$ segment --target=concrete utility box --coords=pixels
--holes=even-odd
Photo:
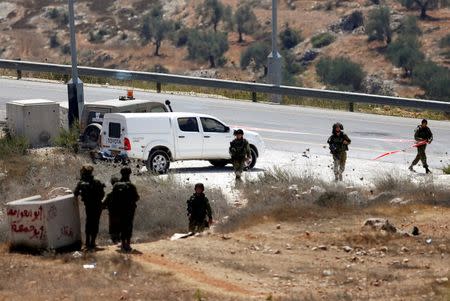
[[[65,196],[61,196],[47,200],[42,200],[39,195],[7,203],[7,216],[9,225],[10,233],[9,239],[12,247],[17,248],[48,249],[58,249],[66,247],[81,247],[81,241],[80,218],[78,203],[73,193]]]
[[[29,100],[12,101],[6,104],[7,120],[7,125],[10,131],[13,136],[23,136],[27,138],[31,146],[34,147],[45,146],[50,145],[53,140],[59,133],[60,128],[59,111],[59,104],[53,101],[41,99],[33,99]]]

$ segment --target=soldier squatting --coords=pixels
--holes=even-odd
[[[103,201],[105,185],[93,177],[93,167],[85,164],[80,171],[80,179],[74,191],[74,195],[84,203],[86,216],[85,232],[86,238],[86,249],[91,250],[96,248],[96,239],[99,229],[99,222],[102,210],[107,208],[109,215],[109,233],[113,243],[121,243],[121,247],[124,252],[128,252],[132,250],[130,245],[131,241],[136,204],[140,198],[135,185],[130,180],[131,171],[130,167],[123,167],[120,172],[121,178],[111,177],[112,190]],[[210,227],[213,222],[212,211],[208,198],[204,194],[205,189],[203,183],[197,183],[194,188],[194,193],[187,201],[187,214],[189,222],[189,231],[193,233],[200,232]],[[327,141],[333,160],[333,168],[336,181],[342,181],[347,159],[347,152],[352,140],[345,134],[343,125],[338,122],[332,125],[332,134]],[[244,137],[243,129],[234,130],[235,139],[230,142],[229,151],[237,181],[241,179],[242,174],[251,159],[251,150],[248,142]],[[426,173],[431,173],[428,167],[426,153],[426,145],[432,143],[433,135],[428,125],[427,120],[423,119],[421,123],[415,130],[414,138],[417,143],[417,156],[411,164],[409,170],[414,171],[413,167],[421,160]]]

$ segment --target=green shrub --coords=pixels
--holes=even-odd
[[[7,132],[5,136],[0,138],[0,157],[3,158],[7,158],[14,155],[18,155],[21,156],[26,154],[29,147],[29,144],[26,138],[21,136],[13,137],[10,136]]]
[[[281,41],[282,46],[286,49],[290,49],[294,47],[303,40],[299,31],[297,31],[291,28],[290,28],[287,23],[286,26],[284,30],[280,32],[279,37]]]
[[[448,34],[440,40],[439,46],[442,48],[450,47],[450,34]]]
[[[390,27],[390,11],[387,6],[383,6],[378,8],[374,9],[369,12],[368,17],[367,23],[365,27],[365,31],[368,36],[368,40],[371,41],[375,40],[382,41],[386,41],[388,45],[391,41],[392,33]]]
[[[443,168],[443,173],[448,175],[449,173],[450,175],[450,165],[447,165],[447,166]]]
[[[59,136],[56,137],[54,141],[54,145],[64,148],[65,148],[74,152],[77,153],[79,149],[78,141],[79,139],[80,131],[78,126],[75,126],[68,130],[63,128],[60,132]],[[75,122],[76,125],[79,122]]]
[[[221,63],[223,63],[223,57],[224,53],[229,49],[227,33],[221,32],[207,31],[203,31],[193,30],[189,35],[187,44],[188,50],[188,57],[191,59],[205,61],[209,61],[211,68],[214,68]]]
[[[340,90],[345,90],[356,91],[360,90],[362,81],[365,76],[365,74],[362,68],[359,64],[353,62],[347,58],[343,57],[334,58],[326,57],[320,59],[316,66],[316,71],[322,82],[330,85]]]
[[[416,67],[413,73],[412,80],[413,84],[415,84],[423,88],[426,92],[426,96],[435,99],[447,101],[450,99],[450,72],[447,68],[440,66],[433,62],[429,61],[425,61]]]
[[[326,32],[327,33],[321,33],[312,37],[311,40],[311,42],[314,48],[321,48],[329,45],[335,41],[335,36],[331,34]]]
[[[387,57],[395,66],[400,67],[405,69],[405,75],[409,76],[417,64],[423,61],[424,55],[420,49],[420,44],[416,36],[410,35],[405,35],[390,44],[387,49]]]
[[[242,69],[244,69],[249,65],[252,60],[254,61],[257,69],[267,65],[267,58],[271,51],[270,49],[270,45],[266,43],[262,42],[256,42],[248,47],[241,55],[240,61],[240,65]]]

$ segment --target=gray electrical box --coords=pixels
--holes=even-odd
[[[12,136],[23,136],[28,139],[28,141],[32,147],[49,146],[59,133],[60,128],[59,111],[59,104],[53,101],[41,99],[32,99],[30,100],[25,100],[13,101],[6,104],[7,124],[9,130]]]

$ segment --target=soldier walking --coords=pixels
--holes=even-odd
[[[230,146],[229,150],[231,157],[232,162],[236,177],[236,179],[240,179],[243,171],[246,165],[246,161],[251,157],[251,149],[249,144],[247,140],[243,138],[244,134],[243,129],[239,129],[234,131],[235,139],[230,142]]]
[[[332,153],[334,163],[334,167],[335,181],[343,181],[343,174],[345,167],[347,157],[348,145],[352,142],[349,138],[343,131],[343,125],[340,123],[335,123],[332,128],[332,134],[329,138],[327,142],[329,145],[331,155]]]
[[[80,171],[80,181],[78,182],[74,192],[75,197],[79,198],[80,197],[85,206],[86,218],[85,230],[86,240],[86,247],[89,251],[95,249],[96,245],[95,241],[99,230],[99,224],[102,208],[102,200],[104,196],[104,189],[105,185],[98,180],[94,178],[93,173],[94,168],[90,165],[83,165]]]
[[[433,135],[430,129],[427,125],[428,123],[426,119],[423,119],[420,125],[418,125],[415,131],[414,138],[418,143],[422,142],[423,144],[417,146],[417,154],[415,158],[409,167],[409,170],[415,172],[413,167],[421,160],[427,174],[431,172],[428,167],[427,161],[427,157],[425,152],[427,145],[431,143],[433,139]]]
[[[109,231],[110,237],[113,243],[116,244],[121,241],[120,222],[120,200],[114,197],[113,191],[109,192],[103,202],[103,209],[108,209],[109,221]],[[111,184],[113,188],[116,183],[120,180],[117,176],[111,176]]]
[[[212,223],[212,212],[210,204],[208,199],[204,193],[204,185],[201,183],[197,183],[195,186],[195,192],[190,198],[187,202],[187,213],[189,220],[189,232],[202,232],[205,228],[209,228]]]
[[[121,247],[123,251],[128,252],[132,251],[131,244],[131,240],[133,229],[133,224],[136,207],[136,203],[140,198],[135,185],[130,181],[131,169],[128,167],[123,167],[120,172],[121,174],[121,178],[119,182],[115,183],[112,191],[114,202],[118,203],[118,207],[120,218],[120,234],[122,243]]]

